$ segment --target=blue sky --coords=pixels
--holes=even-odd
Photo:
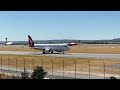
[[[61,39],[75,39],[86,40],[90,40],[95,39],[93,40],[103,39],[107,39],[120,38],[120,11],[0,11],[0,41],[6,40],[5,39],[7,36],[8,40],[27,40],[27,35],[30,34],[34,40],[42,40]]]

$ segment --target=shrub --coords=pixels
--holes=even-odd
[[[44,79],[45,75],[46,77],[47,72],[45,72],[43,68],[39,66],[36,66],[31,76],[32,79]]]
[[[24,72],[21,73],[21,78],[24,79],[30,79],[28,72],[24,69]]]

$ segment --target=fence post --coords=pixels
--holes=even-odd
[[[75,62],[75,79],[76,77],[76,60]]]
[[[9,76],[10,68],[10,60],[8,56],[8,68],[7,75],[9,78],[8,74]]]
[[[33,71],[34,69],[34,59],[32,57],[33,65]]]
[[[63,79],[64,77],[64,59],[63,61]]]
[[[1,58],[1,72],[2,70],[2,56]]]
[[[105,71],[106,67],[105,66],[105,62],[103,62],[104,66],[104,80],[105,78]]]
[[[52,60],[52,79],[53,77],[53,58]]]
[[[88,61],[89,67],[89,80],[90,78],[90,61]]]
[[[42,60],[42,68],[43,66],[43,58]]]
[[[1,59],[1,71],[3,74],[2,67],[2,56]]]
[[[23,57],[24,63],[24,74],[25,72],[25,68],[26,70],[25,63],[25,59]]]
[[[10,60],[8,56],[8,61],[9,65],[8,63],[9,67],[9,72],[10,70]]]
[[[6,74],[7,72],[7,76],[8,78],[8,74],[9,64],[9,56],[8,58],[8,62],[7,66],[8,65],[7,71]]]
[[[16,62],[16,74],[17,72],[17,58],[15,58]]]

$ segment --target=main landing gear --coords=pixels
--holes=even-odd
[[[50,50],[48,51],[43,50],[43,54],[46,54],[46,52],[49,53],[53,54],[54,52]]]
[[[53,54],[53,51],[51,51],[51,54]]]

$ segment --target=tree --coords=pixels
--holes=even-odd
[[[24,79],[29,79],[29,75],[27,71],[24,69],[24,72],[21,73],[21,78]]]
[[[37,66],[36,66],[33,73],[32,72],[31,78],[34,79],[42,79],[46,76],[47,72],[44,71],[43,67]]]

